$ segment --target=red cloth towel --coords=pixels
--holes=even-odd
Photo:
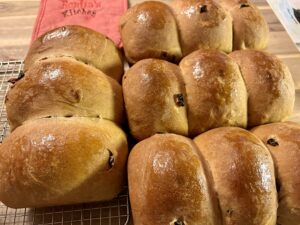
[[[97,31],[109,37],[119,46],[121,46],[121,40],[119,30],[119,20],[120,18],[128,8],[128,4],[127,0],[41,0],[39,10],[32,36],[32,41],[36,40],[41,35],[50,30],[66,25],[79,25],[87,27]]]

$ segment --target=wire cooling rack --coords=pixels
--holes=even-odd
[[[125,189],[119,196],[119,197],[109,202],[85,204],[72,206],[56,207],[33,209],[12,209],[7,207],[0,202],[0,225],[125,225],[128,223],[130,214],[129,207],[128,191]],[[7,120],[4,102],[6,94],[9,88],[9,84],[7,81],[12,78],[18,77],[23,68],[23,64],[22,61],[9,61],[5,62],[0,62],[0,143],[5,136],[9,134],[9,128]]]

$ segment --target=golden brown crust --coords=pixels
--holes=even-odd
[[[103,35],[90,29],[80,26],[70,25],[68,26],[60,27],[48,32],[40,37],[35,41],[33,43],[28,53],[24,62],[24,68],[26,72],[36,62],[42,59],[65,56],[69,56],[95,67],[120,82],[123,74],[123,64],[121,54],[112,41]]]
[[[71,58],[63,57],[58,58],[50,58],[33,64],[22,79],[16,82],[6,96],[6,102],[7,116],[12,130],[21,125],[24,121],[51,116],[62,116],[99,117],[111,120],[121,124],[124,120],[124,106],[121,86],[117,82],[100,71],[83,63],[77,61]]]
[[[200,49],[216,49],[227,52],[232,52],[232,20],[230,14],[224,10],[221,6],[212,0],[176,0],[172,2],[172,6],[178,25],[180,35],[180,39],[182,50],[184,56],[190,53],[195,50]]]
[[[273,161],[270,154],[261,141],[248,131],[238,128],[218,128],[207,132],[199,136],[194,140],[205,160],[212,175],[214,183],[214,188],[217,193],[222,213],[223,224],[228,225],[234,224],[253,225],[276,225],[277,196],[275,182]]]
[[[134,224],[143,225],[157,224],[162,225],[186,224],[191,225],[221,225],[218,213],[210,182],[206,177],[202,162],[199,157],[197,148],[191,140],[181,136],[172,134],[154,135],[136,145],[130,154],[128,165],[128,176],[130,197]]]
[[[230,10],[233,20],[233,50],[244,49],[264,49],[267,47],[269,40],[269,30],[268,25],[258,8],[253,4],[248,3],[246,4],[240,4],[234,7]],[[244,7],[240,7],[244,5]]]
[[[272,154],[275,165],[277,178],[279,198],[278,219],[278,224],[283,225],[300,225],[300,150],[300,125],[298,124],[287,122],[289,123],[277,123],[260,126],[253,129],[252,132],[262,140]]]
[[[245,85],[237,64],[229,57],[225,54],[214,50],[199,50],[187,56],[182,60],[180,64],[185,84],[187,97],[189,130],[189,135],[193,137],[210,129],[223,126],[234,126],[247,127],[247,94]]]
[[[263,49],[267,47],[269,39],[269,30],[268,25],[266,21],[257,7],[248,0],[220,0],[219,2],[225,10],[229,11],[232,17],[233,21],[233,50],[246,49]]]
[[[175,133],[184,135],[188,135],[188,125],[186,113],[185,91],[181,73],[179,68],[175,65],[165,61],[156,59],[146,59],[148,60],[143,60],[134,65],[123,77],[123,91],[128,120],[131,132],[136,139],[141,140],[150,136],[156,133]]]
[[[120,26],[122,39],[127,60],[131,63],[135,63],[140,60],[150,58],[156,58],[176,62],[182,57],[178,35],[176,22],[169,6],[163,3],[155,1],[147,1],[136,5],[129,9],[121,19]]]
[[[111,122],[99,119],[92,120],[87,118],[50,118],[31,121],[17,128],[9,137],[4,140],[0,150],[0,200],[9,207],[19,208],[28,207],[38,207],[96,201],[110,200],[116,196],[121,190],[125,176],[125,171],[127,156],[127,143],[125,134],[115,125]]]
[[[288,118],[293,111],[295,96],[294,82],[287,66],[282,63],[276,56],[273,56],[265,52],[254,50],[242,50],[231,53],[230,55],[239,65],[246,84],[249,98],[248,103],[248,126],[251,127],[263,124],[282,121]]]

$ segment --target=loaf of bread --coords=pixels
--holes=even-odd
[[[269,54],[265,52],[254,50],[241,50],[231,53],[230,56],[239,64],[247,89],[249,98],[248,103],[248,126],[251,127],[267,123],[278,122],[282,121],[288,118],[293,111],[295,98],[295,93],[294,82],[287,66],[275,56]]]
[[[66,116],[70,117],[74,116],[85,117],[98,117],[111,120],[120,125],[124,120],[124,106],[123,102],[122,89],[118,82],[96,69],[83,63],[68,57],[61,57],[59,58],[50,58],[45,60],[39,61],[34,64],[25,72],[25,76],[21,77],[17,80],[13,80],[14,84],[6,97],[6,105],[8,121],[12,130],[21,125],[24,121],[51,116]]]
[[[175,133],[184,135],[188,135],[187,108],[185,100],[185,90],[180,70],[177,66],[166,61],[155,59],[146,59],[139,62],[129,69],[123,78],[123,91],[126,110],[131,134],[138,140],[142,140],[156,133]]]
[[[101,119],[78,118],[47,118],[29,121],[19,127],[7,138],[4,141],[0,148],[0,201],[10,207],[16,208],[27,207],[38,207],[79,203],[86,202],[109,200],[117,196],[124,184],[127,156],[127,145],[126,136],[121,129],[117,127],[114,123]]]
[[[189,130],[189,136],[194,137],[197,135],[213,128],[225,126],[230,126],[247,127],[247,93],[245,85],[238,66],[232,59],[225,54],[214,50],[198,50],[185,57],[180,63],[180,65],[186,90],[186,96]]]
[[[198,49],[217,49],[226,52],[232,52],[232,19],[229,13],[216,2],[212,0],[174,0],[171,5],[178,25],[179,32],[182,51],[184,56]]]
[[[131,133],[137,140],[142,140],[156,133],[173,133],[187,136],[194,137],[210,129],[225,126],[232,126],[247,127],[247,93],[245,85],[238,66],[232,59],[225,54],[216,50],[198,50],[187,56],[181,61],[179,66],[170,63],[159,59],[150,59],[142,60],[129,69],[123,78],[123,90],[128,120]]]
[[[128,183],[134,224],[144,225],[157,224],[161,225],[166,224],[174,225],[183,224],[197,225],[206,224],[217,225],[221,224],[226,225],[275,225],[277,212],[277,195],[273,161],[269,152],[262,142],[251,133],[240,128],[218,128],[207,132],[195,138],[194,142],[187,138],[172,134],[157,134],[137,144],[130,153],[128,164]]]
[[[185,224],[192,225],[222,225],[218,213],[217,200],[212,189],[212,184],[206,175],[206,169],[201,160],[197,149],[193,142],[187,138],[172,134],[158,134],[141,142],[134,147],[130,154],[128,165],[128,175],[129,191],[134,224],[139,225],[150,225],[154,224],[161,225],[181,225]]]
[[[267,23],[256,6],[245,0],[172,0],[169,5],[156,1],[146,1],[136,5],[129,9],[122,17],[120,23],[120,30],[126,57],[129,62],[133,64],[140,60],[151,58],[162,59],[175,63],[185,56],[198,49],[215,49],[228,53],[235,49],[235,50],[248,48],[253,49],[263,49],[267,46],[269,38],[269,32]]]
[[[272,154],[275,165],[277,182],[277,189],[279,196],[278,220],[276,224],[285,225],[300,225],[300,150],[299,148],[300,144],[300,125],[291,122],[287,123],[277,123],[260,126],[253,129],[253,133],[262,140]]]
[[[277,197],[274,172],[274,165],[270,154],[261,141],[248,131],[238,128],[218,128],[207,132],[199,136],[194,140],[206,162],[213,178],[214,184],[214,188],[218,196],[222,219],[224,225],[238,224],[247,225],[276,225]]]
[[[262,49],[266,48],[269,40],[269,30],[268,25],[258,8],[253,4],[246,0],[221,0],[220,3],[224,8],[226,10],[231,14],[233,21],[233,50],[246,49]]]
[[[182,57],[176,22],[170,8],[166,4],[155,1],[147,1],[136,5],[129,9],[121,19],[120,24],[120,30],[124,47],[125,54],[127,59],[130,63],[135,63],[140,60],[150,58],[164,59],[169,61],[176,62]]]
[[[120,81],[123,74],[123,63],[121,54],[112,41],[107,37],[97,32],[87,28],[73,25],[75,26],[66,26],[55,29],[46,33],[33,42],[25,59],[24,64],[25,73],[37,61],[49,58],[65,56],[74,58],[85,63],[95,67],[116,80]]]

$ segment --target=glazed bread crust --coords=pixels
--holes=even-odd
[[[189,136],[194,137],[210,129],[223,126],[232,126],[247,127],[247,93],[245,85],[238,66],[232,59],[225,54],[215,50],[198,50],[185,57],[180,64],[186,89],[188,110]]]
[[[9,91],[6,97],[6,102],[7,116],[12,130],[24,123],[24,121],[52,116],[63,116],[98,117],[114,121],[118,124],[122,124],[125,116],[122,89],[118,82],[96,69],[72,58],[64,57],[52,58],[37,62],[28,69],[24,77],[17,81]]]
[[[250,49],[248,50],[242,50],[231,53],[230,56],[239,64],[247,89],[249,98],[248,101],[248,126],[251,127],[267,123],[278,122],[282,121],[288,118],[293,111],[295,99],[295,89],[293,79],[287,66],[275,56],[269,54],[265,52]]]
[[[275,164],[279,198],[278,219],[277,223],[281,225],[300,225],[300,150],[299,148],[300,144],[300,128],[299,124],[288,122],[284,123],[279,123],[269,124],[257,127],[252,130],[255,135],[262,140],[271,153]]]
[[[185,91],[180,70],[177,66],[166,61],[155,59],[146,59],[148,60],[143,60],[134,65],[123,77],[123,91],[127,115],[130,129],[133,136],[138,140],[142,140],[156,133],[173,133],[185,135],[188,135],[188,127],[185,98]]]
[[[169,61],[175,62],[179,61],[182,56],[178,35],[177,27],[175,19],[169,6],[163,3],[155,1],[145,1],[130,8],[121,19],[120,24],[120,29],[126,57],[130,63],[135,63],[140,60],[150,58],[165,59]]]
[[[232,19],[229,13],[224,10],[220,5],[212,0],[174,0],[171,5],[178,24],[181,45],[183,56],[185,56],[194,51],[200,49],[215,49],[227,52],[232,52]]]
[[[67,56],[72,57],[78,60],[95,67],[104,73],[120,82],[123,74],[123,61],[120,52],[110,39],[99,33],[88,28],[72,25],[67,25],[69,26],[60,27],[46,33],[33,42],[25,59],[24,64],[24,68],[25,72],[31,68],[35,62],[48,58]]]
[[[210,181],[206,178],[205,169],[200,159],[197,148],[190,139],[178,135],[170,134],[159,134],[145,140],[137,144],[130,153],[128,164],[128,172],[129,190],[134,224],[143,225],[153,225],[151,224],[164,225],[184,224],[193,225],[221,225],[218,214],[216,200],[212,191]]]
[[[222,214],[222,220],[224,225],[238,224],[249,225],[276,225],[277,195],[275,183],[274,168],[273,162],[269,152],[260,140],[251,133],[240,128],[217,128],[201,135],[194,139],[197,146],[204,158],[212,175],[214,184],[214,189],[217,193]]]
[[[266,21],[259,10],[256,5],[247,0],[221,0],[217,2],[219,2],[224,8],[226,10],[231,14],[233,21],[233,50],[248,49],[256,49],[261,50],[266,48],[268,44],[269,40],[269,30],[268,25]]]
[[[19,127],[7,138],[4,141],[0,147],[0,200],[9,207],[17,208],[30,207],[38,207],[58,205],[75,204],[85,202],[102,201],[109,200],[117,196],[124,184],[127,156],[128,155],[126,136],[121,129],[117,127],[114,123],[100,119],[76,118],[47,118],[30,121]]]

